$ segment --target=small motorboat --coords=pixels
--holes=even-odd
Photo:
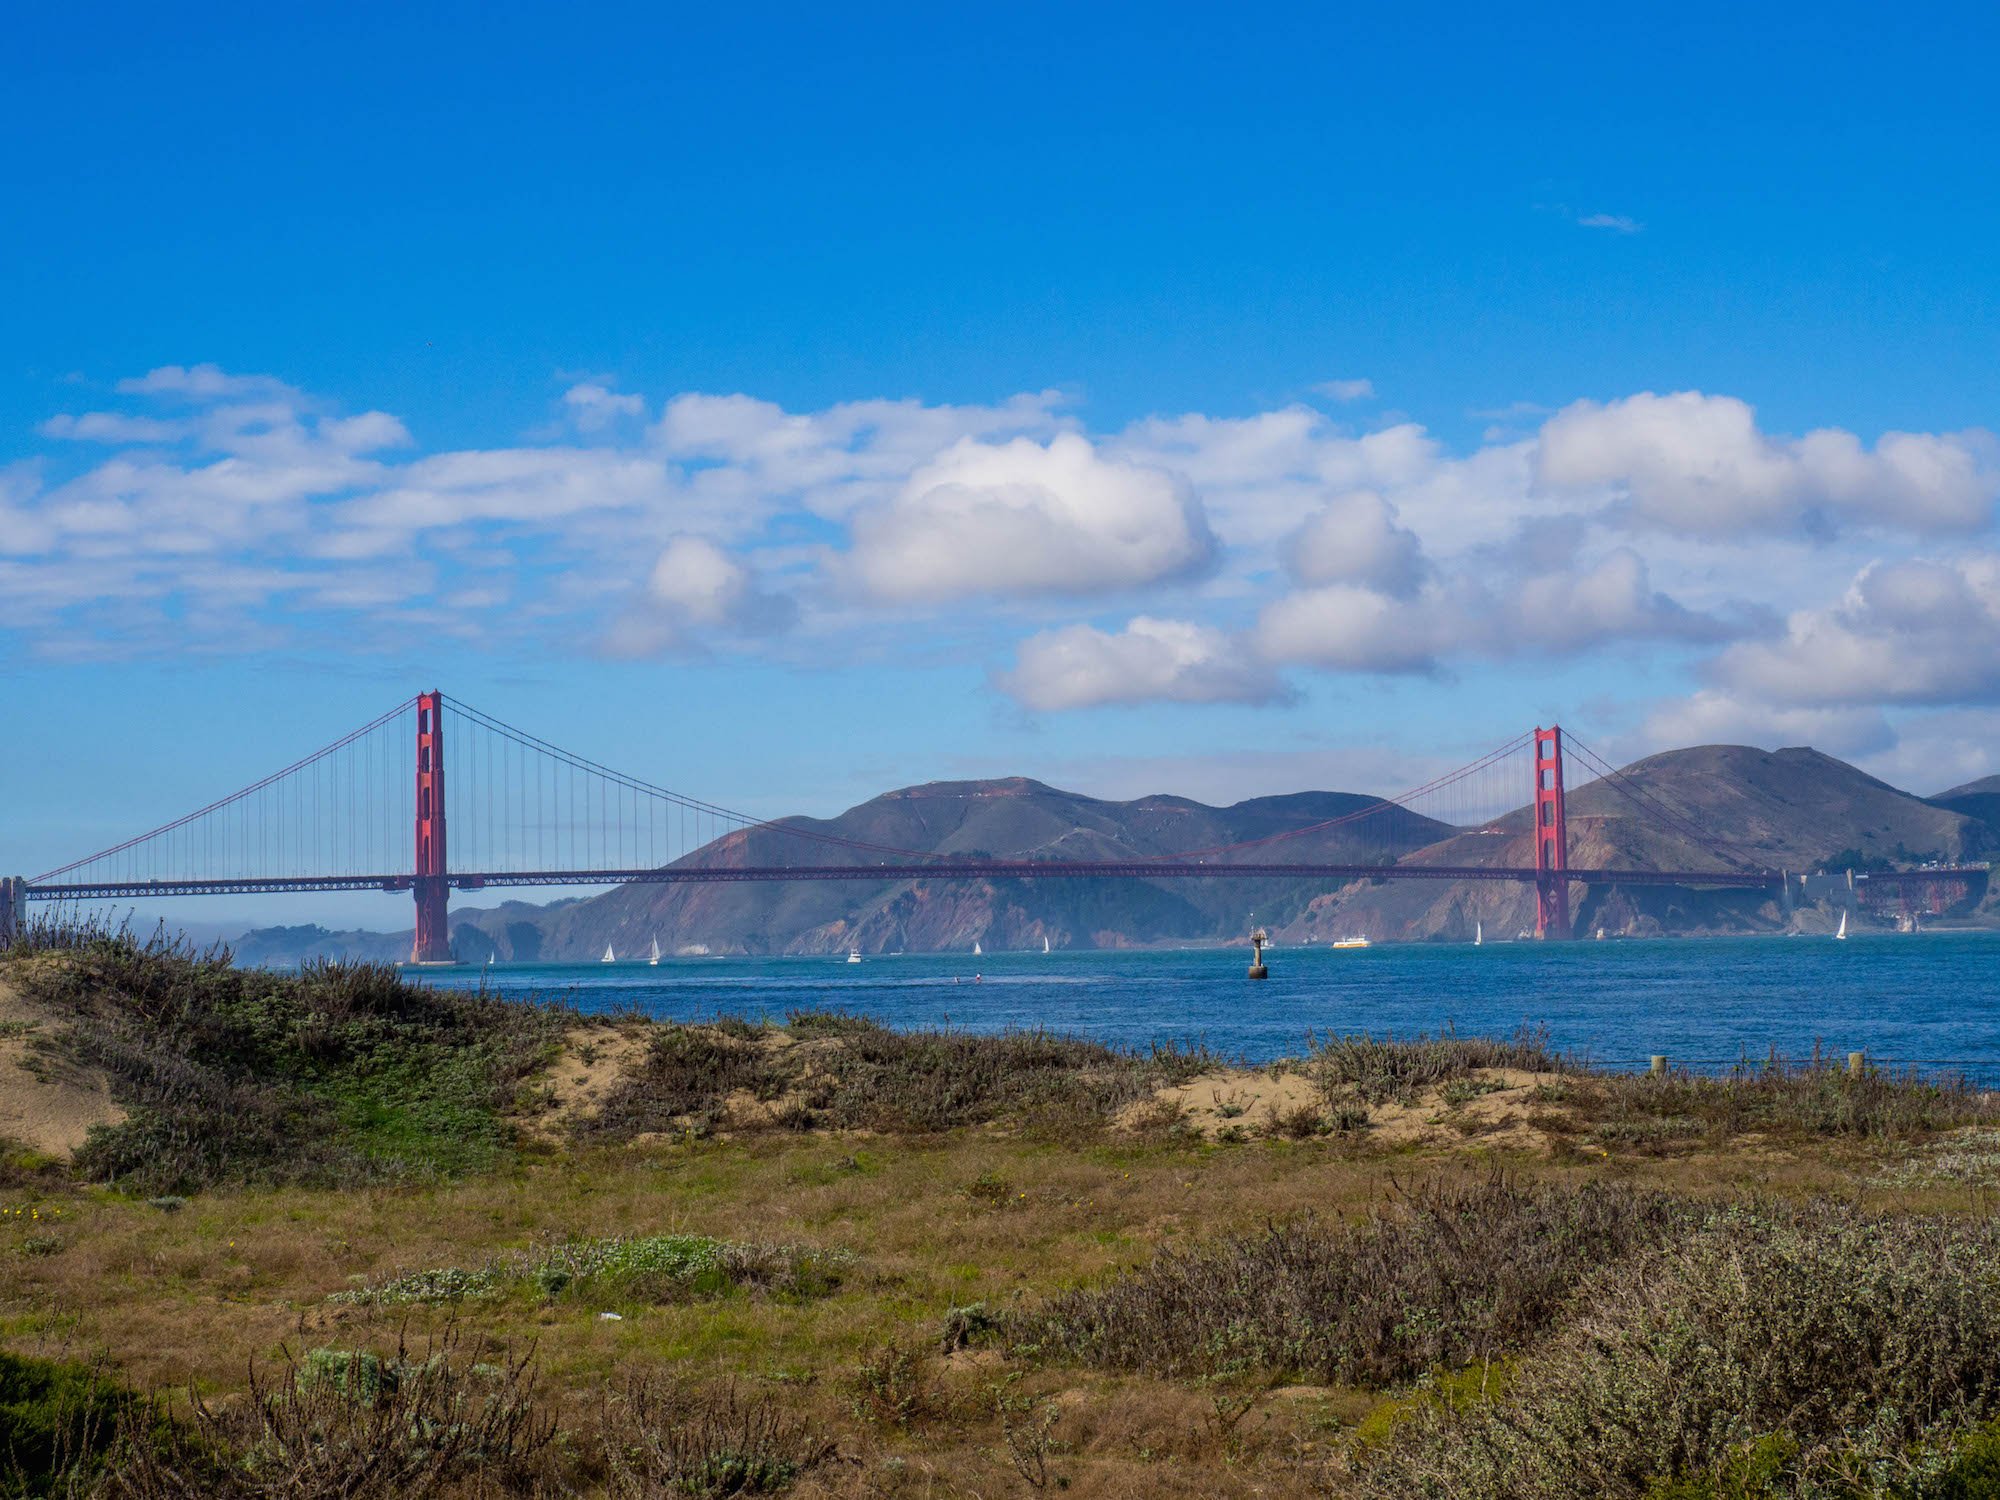
[[[847,954],[846,961],[849,964],[859,964],[862,960],[860,952],[858,948],[850,948]]]

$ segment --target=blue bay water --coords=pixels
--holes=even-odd
[[[1255,1062],[1301,1051],[1310,1032],[1510,1034],[1521,1026],[1546,1028],[1555,1046],[1604,1066],[1635,1066],[1655,1052],[1703,1068],[1771,1054],[1807,1058],[1817,1044],[1836,1054],[1862,1049],[1883,1063],[1959,1069],[1984,1082],[2000,1083],[2000,932],[1857,936],[1840,943],[1824,937],[1377,946],[1366,950],[1272,949],[1268,982],[1249,982],[1245,949],[871,956],[858,965],[827,958],[670,958],[660,961],[406,971],[422,982],[565,1000],[586,1011],[637,1010],[657,1018],[687,1020],[726,1014],[781,1020],[790,1008],[837,1008],[902,1028],[947,1026],[982,1031],[1038,1027],[1129,1045],[1192,1040]]]

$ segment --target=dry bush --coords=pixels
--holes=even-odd
[[[1016,1354],[1178,1378],[1220,1376],[1255,1370],[1331,1383],[1391,1384],[1440,1365],[1462,1364],[1515,1349],[1544,1330],[1579,1279],[1601,1264],[1679,1233],[1700,1211],[1668,1195],[1601,1186],[1520,1185],[1497,1175],[1486,1179],[1440,1179],[1401,1195],[1354,1227],[1328,1226],[1310,1219],[1160,1253],[1151,1264],[1094,1289],[1071,1291],[1004,1320],[1003,1337]]]
[[[834,1455],[834,1445],[808,1422],[788,1415],[767,1397],[743,1399],[732,1384],[713,1392],[639,1377],[631,1382],[617,1401],[608,1403],[600,1431],[609,1493],[616,1500],[657,1500],[775,1494]]]
[[[1421,1035],[1406,1040],[1378,1039],[1364,1034],[1310,1039],[1304,1070],[1329,1099],[1352,1094],[1370,1103],[1413,1102],[1420,1094],[1467,1077],[1478,1070],[1503,1068],[1545,1073],[1561,1071],[1570,1065],[1550,1048],[1546,1030],[1523,1029],[1510,1039],[1461,1037],[1449,1032],[1436,1037]]]
[[[252,1365],[247,1397],[213,1404],[191,1392],[188,1421],[166,1426],[154,1410],[128,1424],[123,1451],[105,1492],[117,1500],[403,1500],[407,1497],[523,1495],[537,1489],[536,1466],[553,1437],[553,1426],[534,1414],[531,1356],[493,1358],[484,1346],[463,1347],[456,1328],[448,1324],[416,1350],[401,1336],[393,1353],[317,1350],[268,1370]]]
[[[1651,1495],[1670,1481],[1686,1481],[1689,1494],[1872,1494],[1926,1442],[1993,1413],[2000,1399],[2000,1226],[1989,1220],[1874,1216],[1845,1205],[1819,1203],[1796,1209],[1767,1206],[1729,1210],[1679,1242],[1645,1250],[1591,1280],[1563,1325],[1520,1369],[1506,1397],[1453,1410],[1427,1405],[1363,1468],[1359,1492],[1376,1500],[1475,1495],[1522,1500]]]
[[[784,1073],[756,1043],[718,1027],[663,1024],[653,1034],[645,1059],[621,1078],[605,1099],[598,1113],[583,1125],[583,1133],[627,1140],[635,1134],[666,1131],[690,1118],[705,1128],[720,1123],[728,1095],[745,1090],[764,1100],[775,1098],[784,1089]]]
[[[1217,1060],[1205,1050],[1160,1046],[1145,1051],[1125,1050],[1036,1030],[987,1035],[941,1030],[896,1031],[862,1018],[837,1013],[794,1012],[787,1023],[794,1038],[831,1043],[824,1047],[767,1050],[706,1027],[664,1026],[644,1062],[613,1090],[585,1132],[619,1140],[692,1122],[703,1127],[723,1122],[725,1098],[740,1089],[780,1104],[768,1121],[729,1121],[735,1129],[765,1124],[787,1129],[857,1128],[899,1133],[930,1133],[1001,1120],[1051,1130],[1097,1129],[1128,1104],[1212,1068]]]

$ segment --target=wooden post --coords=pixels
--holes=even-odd
[[[1652,1076],[1660,1077],[1665,1076],[1668,1070],[1668,1056],[1663,1054],[1655,1054],[1650,1056],[1650,1064],[1649,1071]]]
[[[1860,1077],[1866,1072],[1866,1051],[1853,1051],[1848,1054],[1847,1065],[1847,1071],[1851,1076]]]
[[[26,926],[25,899],[26,877],[0,877],[0,947],[10,946]]]

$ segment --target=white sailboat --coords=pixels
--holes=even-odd
[[[1479,946],[1483,945],[1483,922],[1476,919],[1474,945]]]
[[[649,961],[650,966],[656,966],[660,963],[661,953],[656,935],[652,940]]]
[[[976,938],[972,952],[974,956],[983,956],[983,950],[978,940]]]
[[[1834,935],[1836,940],[1844,940],[1848,937],[1847,926],[1847,912],[1843,909],[1841,913],[1838,927]]]
[[[612,945],[607,942],[607,947],[600,961],[607,964],[616,962],[615,956]]]
[[[1044,937],[1044,947],[1043,951],[1045,955],[1051,952],[1050,942],[1047,936]]]

